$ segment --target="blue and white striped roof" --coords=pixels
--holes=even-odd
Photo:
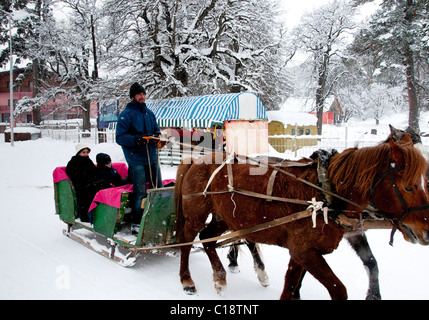
[[[189,128],[193,127],[208,128],[221,124],[229,120],[256,120],[267,119],[266,113],[262,103],[258,97],[254,94],[249,92],[244,93],[209,95],[193,97],[189,97],[166,100],[148,100],[146,103],[147,107],[152,110],[155,114],[160,127],[184,127]]]

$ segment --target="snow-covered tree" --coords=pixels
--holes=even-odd
[[[314,89],[316,105],[318,134],[322,135],[322,124],[324,103],[338,77],[334,70],[336,67],[336,58],[340,56],[341,51],[345,49],[345,40],[349,33],[355,26],[353,19],[354,9],[352,5],[345,1],[339,1],[335,0],[331,2],[303,15],[299,24],[296,28],[294,32],[297,42],[304,52],[311,54],[307,66],[313,69],[312,74],[313,78],[311,82]]]
[[[38,65],[45,70],[45,77],[39,81],[43,82],[36,97],[21,100],[17,107],[17,111],[28,109],[55,100],[61,102],[59,107],[65,109],[78,108],[82,110],[84,130],[90,130],[90,115],[91,91],[96,84],[98,65],[96,58],[97,44],[95,26],[96,22],[99,17],[96,0],[65,0],[61,2],[67,9],[69,19],[56,20],[52,17],[36,25],[34,29],[34,34],[39,36],[27,38],[25,43],[28,57],[34,61],[38,61]]]
[[[164,98],[216,93],[235,92],[250,90],[259,94],[268,108],[276,107],[290,89],[284,70],[286,45],[281,25],[275,20],[279,14],[276,3],[271,0],[258,1],[254,0],[213,0],[199,1],[193,0],[157,1],[135,0],[120,2],[108,0],[104,9],[110,13],[106,28],[111,36],[105,38],[106,62],[111,74],[118,75],[116,82],[120,88],[137,80],[146,86],[151,98]]]
[[[15,63],[19,64],[26,60],[32,60],[25,67],[23,73],[19,75],[17,79],[14,79],[14,86],[19,86],[22,79],[29,74],[33,74],[33,97],[36,98],[39,93],[41,85],[41,79],[43,76],[43,59],[40,55],[37,57],[31,53],[36,52],[39,49],[31,50],[28,46],[29,39],[34,43],[39,42],[43,36],[39,32],[39,26],[52,17],[51,6],[53,1],[49,0],[21,0],[17,1],[8,1],[2,2],[0,13],[1,20],[0,27],[2,30],[4,27],[4,22],[7,21],[6,14],[11,15],[13,23],[12,26],[16,31],[13,36],[13,53],[16,58]],[[40,104],[34,103],[28,109],[33,112],[33,122],[39,125],[41,120],[40,113]],[[0,59],[0,65],[4,65],[12,57],[9,57],[9,47],[1,52]],[[7,36],[0,38],[0,44],[4,43],[9,41],[8,36],[9,32],[1,33]],[[21,109],[18,104],[18,111]]]

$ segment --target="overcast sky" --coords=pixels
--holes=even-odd
[[[332,0],[281,0],[281,3],[285,12],[285,21],[288,27],[292,28],[298,24],[302,15],[306,12],[309,12],[325,4],[334,1]],[[359,9],[360,14],[358,18],[370,15],[375,12],[382,0],[374,0],[373,2],[362,5]]]
[[[307,11],[311,11],[324,4],[330,2],[330,0],[282,0],[281,2],[285,11],[286,15],[286,22],[289,27],[293,27],[298,23],[303,13]]]

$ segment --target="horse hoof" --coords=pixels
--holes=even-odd
[[[377,294],[373,294],[375,295],[367,295],[366,300],[374,300],[378,301],[381,300],[381,295]]]
[[[226,288],[226,284],[218,282],[215,282],[215,287],[216,291],[219,296],[223,297],[225,296]]]
[[[269,279],[264,279],[266,280],[259,280],[261,285],[264,287],[266,287],[270,286],[270,282]]]
[[[194,286],[185,286],[183,289],[185,293],[189,295],[193,295],[197,293],[196,287]]]
[[[266,272],[265,271],[257,270],[257,277],[260,283],[263,287],[268,287],[270,284],[269,278]]]
[[[228,268],[230,272],[235,274],[240,273],[240,270],[238,266],[230,266],[232,265],[228,266]]]

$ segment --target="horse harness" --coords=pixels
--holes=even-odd
[[[362,213],[359,219],[347,217],[344,213],[336,214],[339,210],[330,208],[333,202],[333,198],[337,198],[369,212],[372,219],[376,218],[372,208],[364,207],[336,194],[331,191],[329,180],[326,172],[328,160],[323,161],[318,157],[308,162],[304,163],[292,161],[284,161],[277,163],[270,163],[245,156],[232,154],[228,154],[224,161],[220,165],[212,174],[203,192],[199,192],[191,194],[182,195],[183,199],[192,199],[198,197],[210,195],[217,195],[229,193],[236,193],[251,197],[263,199],[269,202],[276,201],[304,205],[308,206],[307,211],[311,213],[306,215],[300,214],[300,219],[306,218],[312,216],[313,220],[313,227],[315,227],[315,215],[318,210],[323,210],[325,223],[328,223],[328,210],[330,211],[329,217],[338,224],[347,230],[355,230],[363,227],[363,223],[365,219]],[[259,193],[234,187],[234,183],[232,165],[236,158],[242,158],[256,165],[267,167],[273,169],[270,175],[265,193]],[[314,198],[310,201],[273,196],[272,194],[275,181],[279,172],[287,175],[318,190],[322,200],[318,202]],[[317,164],[318,180],[319,186],[303,179],[283,169],[290,167],[306,167],[313,166]],[[215,191],[207,191],[214,178],[221,170],[225,165],[227,169],[228,184],[226,189]],[[318,152],[326,152],[323,149]],[[292,221],[297,220],[293,217]],[[312,214],[309,210],[313,210]]]
[[[398,167],[392,167],[382,174],[370,189],[370,202],[372,207],[376,208],[373,198],[373,194],[374,190],[378,185],[384,177],[388,176],[390,182],[393,188],[398,199],[399,200],[404,211],[398,218],[386,218],[386,220],[390,221],[393,225],[389,244],[393,246],[393,240],[395,232],[397,231],[399,227],[403,226],[402,221],[407,215],[409,213],[416,211],[427,210],[429,209],[429,205],[425,205],[413,207],[407,207],[404,199],[398,188],[394,179],[392,173],[401,169]]]

